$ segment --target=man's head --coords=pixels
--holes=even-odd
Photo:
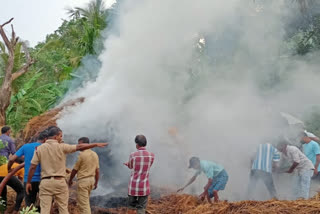
[[[282,140],[277,144],[277,148],[280,152],[284,153],[286,150],[288,143],[286,140]]]
[[[43,131],[39,134],[39,135],[37,139],[38,142],[43,143],[48,139],[48,132],[49,131],[45,130]]]
[[[51,139],[57,140],[60,143],[62,140],[62,132],[60,128],[56,127],[52,127],[52,128],[48,130],[48,138]]]
[[[306,144],[312,141],[310,137],[308,137],[308,135],[304,132],[302,133],[301,133],[300,137],[301,135],[301,142],[302,144]]]
[[[11,128],[8,126],[4,126],[3,128],[2,126],[1,133],[2,134],[4,134],[9,136],[11,132]]]
[[[82,137],[78,139],[78,144],[89,144],[90,142],[89,138],[85,137]]]
[[[189,168],[190,168],[197,169],[195,170],[201,169],[200,163],[200,159],[197,157],[191,157],[189,161]]]
[[[136,148],[145,147],[147,144],[147,140],[145,136],[143,135],[137,135],[135,138]]]

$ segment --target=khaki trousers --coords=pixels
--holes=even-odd
[[[77,205],[81,214],[91,214],[90,201],[89,202],[91,192],[94,187],[95,179],[94,177],[88,177],[86,178],[85,178],[78,180],[77,187]]]
[[[41,213],[42,214],[50,214],[53,199],[54,197],[55,202],[58,206],[59,212],[59,214],[69,214],[68,209],[69,190],[65,179],[59,179],[59,180],[52,178],[48,179],[45,179],[41,180],[39,194]]]

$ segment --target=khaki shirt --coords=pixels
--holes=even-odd
[[[77,176],[78,180],[83,178],[95,176],[95,172],[99,167],[99,159],[97,153],[89,149],[84,151],[83,151],[79,153],[78,159],[75,165],[74,164],[74,169],[78,171],[77,174]]]
[[[66,174],[66,154],[76,152],[76,145],[71,145],[63,143],[58,143],[58,141],[51,139],[49,139],[43,144],[36,148],[35,154],[34,155],[30,163],[36,165],[41,164],[41,178],[52,176],[65,176]]]

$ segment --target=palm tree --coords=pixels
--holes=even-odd
[[[93,0],[88,4],[86,8],[81,8],[77,7],[73,9],[69,9],[68,12],[72,18],[76,20],[80,20],[84,33],[84,36],[82,37],[82,41],[80,41],[80,45],[84,50],[87,53],[91,54],[95,54],[94,45],[95,40],[100,37],[101,33],[101,31],[107,27],[107,14],[108,14],[103,1],[101,0]]]

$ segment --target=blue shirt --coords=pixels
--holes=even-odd
[[[3,147],[0,151],[0,155],[3,156],[5,156],[8,160],[9,155],[11,154],[15,154],[16,150],[15,149],[15,145],[13,140],[8,136],[4,134],[3,133],[0,137],[0,142],[1,140],[4,145],[4,149]]]
[[[223,170],[224,170],[224,167],[220,165],[213,162],[204,160],[200,160],[200,163],[201,169],[197,171],[195,175],[199,175],[202,172],[206,175],[208,179],[210,178],[214,178],[216,176]]]
[[[25,167],[24,182],[27,182],[28,174],[32,159],[37,146],[38,147],[42,144],[38,142],[34,142],[32,143],[26,144],[21,147],[16,153],[17,156],[19,157],[24,156],[25,163]],[[40,163],[37,167],[33,177],[32,178],[32,182],[37,182],[41,180],[41,168]]]
[[[280,161],[280,154],[276,148],[270,144],[260,144],[257,149],[255,158],[252,165],[252,170],[261,170],[270,173],[272,173],[272,162],[275,161]]]
[[[316,155],[320,154],[320,147],[318,143],[314,141],[310,141],[309,143],[303,144],[303,152],[313,164],[314,166],[316,162]],[[320,169],[320,163],[318,169],[319,171]]]

